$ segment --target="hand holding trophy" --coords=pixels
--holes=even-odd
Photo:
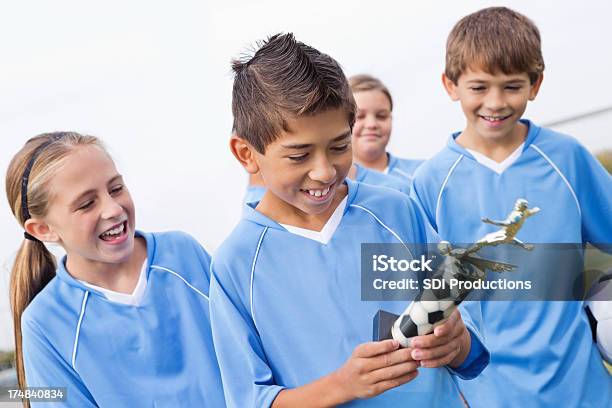
[[[498,272],[506,272],[515,269],[514,265],[483,258],[475,255],[479,250],[487,246],[496,246],[502,244],[516,245],[526,250],[534,249],[532,245],[525,244],[515,237],[526,219],[540,211],[538,207],[529,209],[527,200],[518,199],[509,215],[502,221],[494,221],[484,217],[483,222],[499,226],[499,230],[488,234],[474,244],[467,248],[453,248],[449,242],[443,241],[438,244],[438,250],[445,258],[432,277],[434,279],[444,280],[446,284],[440,289],[428,289],[421,291],[400,316],[382,310],[378,311],[374,319],[374,340],[395,339],[404,347],[410,347],[410,342],[413,337],[425,335],[433,332],[434,328],[442,324],[469,294],[472,289],[463,289],[450,285],[451,279],[462,281],[469,281],[486,280],[487,271]]]

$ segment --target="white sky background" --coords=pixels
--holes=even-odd
[[[446,36],[457,19],[484,6],[504,4],[528,15],[541,29],[546,66],[545,79],[537,100],[529,106],[525,116],[543,123],[612,105],[612,55],[610,51],[612,4],[607,1],[511,1],[496,3],[486,1],[426,2],[313,0],[299,3],[275,0],[214,2],[180,1],[171,2],[125,1],[88,2],[59,0],[49,1],[4,2],[0,9],[0,183],[4,197],[4,173],[12,156],[28,138],[44,131],[74,130],[99,136],[106,142],[135,199],[139,229],[152,231],[175,229],[188,231],[212,252],[238,221],[246,176],[227,148],[231,124],[231,96],[232,78],[229,62],[256,41],[276,32],[292,32],[302,41],[338,59],[347,74],[372,73],[386,82],[395,99],[394,128],[390,150],[403,157],[427,158],[442,148],[450,132],[462,128],[464,121],[459,105],[449,101],[440,84]],[[0,210],[0,349],[13,348],[7,290],[11,259],[21,241],[21,232],[2,196]],[[573,134],[592,151],[611,148],[612,113],[558,128]]]

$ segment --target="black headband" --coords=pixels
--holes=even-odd
[[[22,214],[24,222],[31,218],[28,208],[27,194],[27,190],[29,179],[30,173],[37,157],[39,156],[44,149],[52,143],[62,138],[64,134],[56,134],[46,141],[37,147],[31,157],[24,171],[21,181],[21,192]],[[37,242],[41,242],[38,239],[27,232],[24,232],[24,237],[29,240]]]

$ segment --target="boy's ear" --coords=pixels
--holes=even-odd
[[[253,146],[243,139],[237,135],[233,134],[230,139],[230,150],[234,156],[246,170],[249,174],[254,174],[259,172],[259,168],[257,163],[255,159],[255,150]]]
[[[452,101],[457,101],[459,100],[459,96],[457,93],[457,85],[451,80],[443,73],[442,76],[442,82],[445,89]]]
[[[536,97],[538,93],[543,80],[543,73],[541,73],[536,81],[532,86],[531,84],[529,99],[531,101],[533,101]]]
[[[52,242],[56,243],[60,241],[58,234],[46,223],[42,220],[37,218],[31,218],[25,221],[24,227],[25,231],[39,240],[45,242]]]

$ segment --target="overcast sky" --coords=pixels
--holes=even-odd
[[[612,55],[610,51],[612,4],[607,1],[514,1],[495,3],[485,1],[425,2],[313,0],[299,3],[284,1],[120,1],[90,2],[57,0],[49,1],[4,2],[0,10],[0,161],[2,192],[4,188],[4,173],[13,154],[32,136],[45,131],[74,130],[99,136],[106,142],[135,199],[139,229],[152,231],[174,229],[187,230],[212,252],[237,223],[246,176],[227,148],[231,124],[231,58],[239,55],[256,41],[276,32],[294,32],[298,39],[338,59],[347,74],[370,73],[382,78],[394,96],[394,128],[390,150],[403,157],[426,158],[441,149],[451,131],[460,130],[464,123],[459,106],[450,102],[440,84],[446,36],[457,19],[482,7],[503,4],[529,15],[541,29],[546,67],[544,84],[536,101],[529,105],[526,116],[541,124],[612,105]],[[3,197],[0,204],[0,350],[13,347],[6,287],[11,259],[21,241],[21,232]],[[611,148],[612,113],[558,128],[574,135],[592,151]]]

